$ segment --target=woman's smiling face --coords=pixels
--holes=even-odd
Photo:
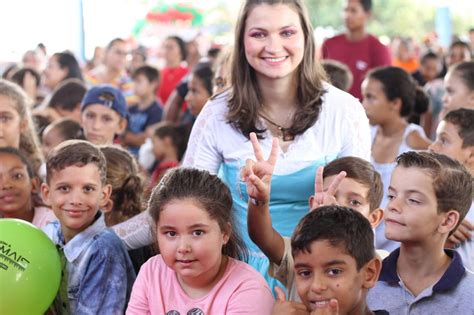
[[[251,10],[246,21],[244,36],[244,43],[246,59],[250,65],[255,71],[258,78],[277,79],[291,77],[302,61],[303,57],[305,44],[303,31],[298,13],[290,6],[282,4],[275,5],[261,4]]]

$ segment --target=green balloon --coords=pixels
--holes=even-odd
[[[43,314],[52,303],[58,291],[61,278],[61,266],[59,254],[54,243],[38,228],[26,221],[14,219],[0,219],[0,314],[14,315],[19,314]]]

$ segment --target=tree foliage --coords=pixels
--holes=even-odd
[[[373,0],[373,15],[368,25],[368,31],[379,36],[384,35],[391,37],[398,35],[409,36],[419,39],[428,33],[435,31],[435,19],[436,9],[432,1],[394,0]],[[345,0],[305,0],[309,10],[311,19],[314,26],[332,27],[339,31],[343,31],[342,13]],[[470,16],[456,13],[452,13],[454,33],[461,34],[466,32],[474,21],[472,11]]]

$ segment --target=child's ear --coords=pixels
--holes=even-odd
[[[41,182],[39,178],[35,176],[35,177],[31,179],[31,184],[32,188],[31,192],[34,194],[37,194],[41,192]]]
[[[368,219],[372,227],[372,228],[376,228],[380,223],[382,220],[384,216],[384,212],[383,209],[379,208],[378,208],[374,210],[369,214]]]
[[[232,227],[230,223],[228,222],[223,232],[223,244],[225,245],[229,241],[232,231]]]
[[[108,213],[112,212],[114,205],[114,201],[109,198],[108,200],[102,208],[102,212],[104,213]]]
[[[43,183],[41,185],[41,196],[44,203],[46,205],[50,207],[51,207],[50,198],[50,189],[48,185],[49,184]]]
[[[315,204],[313,203],[315,203],[315,199],[314,195],[311,195],[308,200],[308,204],[309,204],[310,211],[314,208]]]
[[[402,102],[400,98],[396,98],[393,100],[389,102],[391,102],[393,106],[391,107],[393,111],[397,111],[395,112],[400,113],[401,108],[402,104]]]
[[[474,145],[468,148],[470,154],[469,155],[466,161],[465,160],[465,165],[471,173],[471,174],[474,173]]]
[[[173,144],[172,141],[171,137],[169,136],[165,136],[163,139],[164,144],[168,145],[166,146],[171,146]]]
[[[382,262],[380,258],[378,257],[374,257],[373,259],[369,261],[366,265],[362,267],[363,277],[363,283],[362,287],[365,289],[369,289],[375,286],[376,283],[378,279],[382,266]]]
[[[107,202],[109,201],[112,190],[112,186],[109,184],[107,184],[102,187],[102,193],[100,202],[100,206],[101,208],[106,206]]]
[[[126,128],[128,123],[126,118],[121,118],[119,122],[119,131],[118,129],[117,134],[122,135],[124,132]]]
[[[448,234],[455,229],[460,217],[458,211],[454,210],[450,210],[442,215],[444,216],[444,217],[440,224],[437,231],[443,234]]]

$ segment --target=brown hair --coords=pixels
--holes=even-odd
[[[452,234],[466,216],[472,202],[473,194],[472,188],[473,184],[471,174],[459,162],[445,155],[439,154],[432,152],[421,152],[409,151],[398,156],[396,161],[398,166],[408,168],[413,167],[422,169],[427,171],[431,174],[438,207],[438,213],[442,213],[454,210],[458,212],[460,217],[456,228],[451,231]]]
[[[19,150],[27,156],[31,162],[36,176],[43,161],[43,156],[40,149],[37,135],[29,107],[28,98],[24,91],[17,85],[4,79],[0,79],[0,94],[10,99],[19,115],[21,120],[27,122],[27,128],[21,132]]]
[[[179,162],[182,159],[186,150],[190,130],[188,130],[187,126],[168,122],[161,122],[156,125],[154,131],[153,136],[162,139],[169,137],[172,143],[176,150],[177,155]]]
[[[97,166],[99,171],[102,185],[106,185],[106,174],[107,176],[106,160],[100,149],[95,145],[87,141],[81,140],[67,140],[55,147],[48,155],[46,164],[47,176],[47,183],[50,183],[50,181],[54,172],[62,170],[70,166],[84,166],[88,164],[93,164]]]
[[[443,120],[452,124],[456,126],[458,130],[458,133],[463,142],[462,144],[462,148],[471,147],[469,146],[474,146],[474,110],[469,109],[465,108],[459,108],[461,109],[454,110],[447,113]]]
[[[108,226],[120,223],[140,213],[143,209],[142,196],[144,188],[142,179],[139,175],[138,166],[133,156],[126,150],[118,146],[108,145],[100,148],[107,162],[107,184],[112,185],[112,192],[110,198],[113,202],[113,210],[105,214],[105,219]]]
[[[305,41],[303,59],[296,71],[297,104],[298,108],[293,118],[292,125],[288,131],[293,135],[301,134],[315,123],[318,118],[322,106],[323,84],[325,77],[324,71],[315,58],[315,44],[313,34],[313,28],[310,21],[307,10],[302,0],[247,0],[242,6],[235,30],[235,42],[232,57],[230,78],[232,87],[229,100],[229,111],[227,117],[228,121],[248,137],[250,132],[256,132],[260,139],[265,130],[257,128],[258,114],[262,101],[255,72],[246,59],[244,43],[244,35],[246,22],[250,13],[256,6],[264,4],[273,5],[282,4],[293,8],[299,15]]]
[[[161,212],[166,205],[173,201],[178,200],[190,199],[197,203],[203,209],[205,209],[211,218],[217,221],[222,231],[226,231],[229,224],[232,229],[229,240],[222,248],[222,254],[238,259],[245,260],[247,257],[247,250],[238,230],[233,228],[236,226],[235,221],[234,214],[232,210],[232,197],[229,188],[215,175],[203,170],[188,168],[175,168],[166,173],[158,185],[153,190],[148,206],[150,213],[155,223],[159,222]]]
[[[352,85],[353,81],[353,76],[348,66],[338,61],[334,60],[327,59],[322,61],[321,63],[326,73],[331,84],[340,89],[347,92]]]
[[[331,162],[324,167],[323,178],[330,176],[336,175],[343,171],[347,173],[346,177],[354,180],[367,187],[368,191],[366,198],[370,201],[370,213],[379,207],[383,196],[383,185],[380,174],[376,171],[370,163],[358,157],[342,157]]]

